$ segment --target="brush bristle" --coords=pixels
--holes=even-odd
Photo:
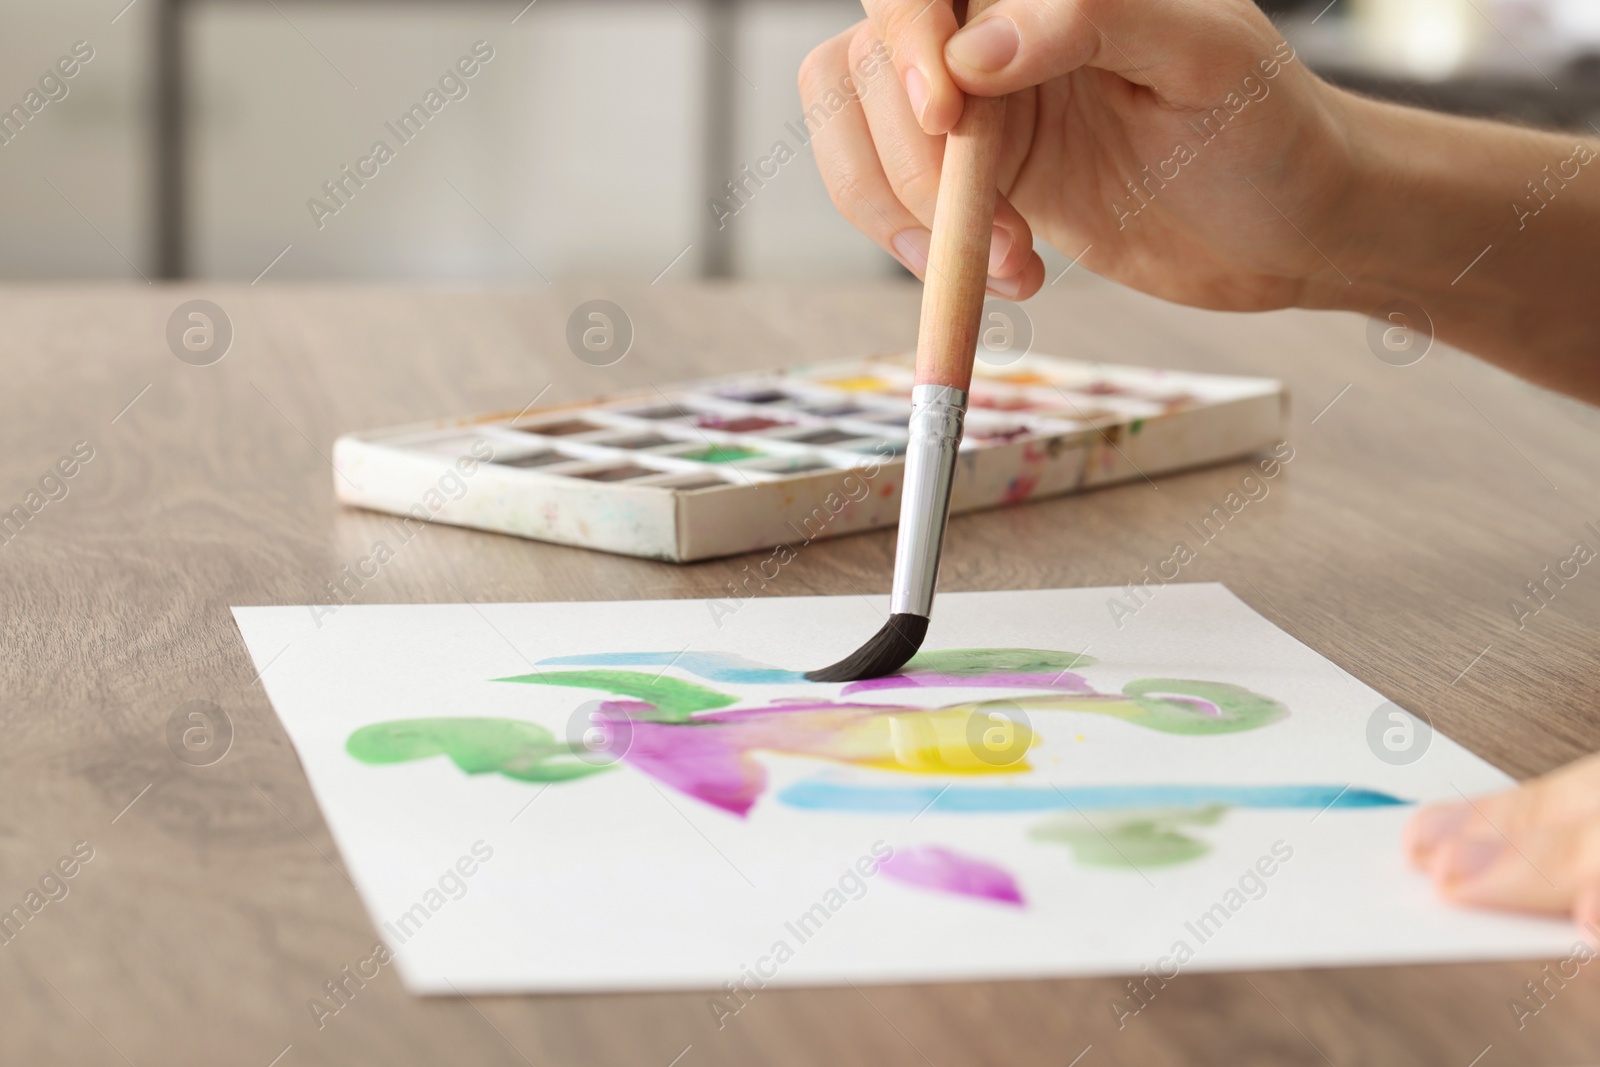
[[[925,638],[929,624],[928,617],[907,613],[892,614],[882,628],[863,646],[846,658],[828,667],[805,673],[808,680],[821,682],[846,682],[880,677],[898,670],[916,654]]]

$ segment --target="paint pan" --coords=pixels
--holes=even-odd
[[[1007,395],[977,394],[972,395],[971,408],[1009,412],[1034,410],[1039,404],[1025,396]]]
[[[570,477],[599,482],[621,482],[659,475],[661,471],[636,465],[624,464],[591,471],[573,472]]]
[[[520,425],[513,428],[526,433],[532,433],[548,437],[563,437],[599,431],[606,427],[581,419],[569,419],[549,423]]]
[[[594,442],[614,448],[633,450],[649,449],[679,443],[675,440],[659,434],[648,434],[611,441]]]
[[[707,414],[696,420],[696,425],[702,428],[712,429],[732,433],[753,433],[777,427],[787,426],[792,424],[783,420],[756,415],[734,416],[727,416],[715,414]]]
[[[555,451],[541,451],[510,458],[497,458],[492,462],[504,466],[531,469],[549,466],[571,461],[572,457],[567,456]]]
[[[827,470],[838,470],[840,469],[813,456],[799,456],[788,460],[772,461],[742,465],[740,469],[786,475],[790,475]]]
[[[825,428],[811,431],[800,435],[785,438],[785,440],[795,443],[817,445],[831,445],[858,439],[863,435],[851,431],[832,428]]]
[[[857,374],[841,377],[821,380],[819,384],[851,393],[891,392],[894,384],[876,375]]]
[[[769,387],[758,387],[727,390],[719,395],[748,404],[764,405],[771,404],[790,399],[790,394],[780,389]]]
[[[766,454],[762,450],[749,446],[737,444],[714,444],[681,454],[680,458],[703,463],[726,463],[761,457]]]
[[[626,410],[620,413],[632,418],[654,421],[658,421],[687,418],[694,414],[693,410],[681,403],[667,403],[639,409]]]
[[[851,447],[849,451],[854,451],[873,454],[882,457],[896,457],[904,455],[908,447],[905,441],[880,440]]]

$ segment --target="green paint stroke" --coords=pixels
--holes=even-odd
[[[632,714],[641,721],[688,722],[694,713],[728,706],[737,702],[737,698],[700,685],[664,675],[622,670],[598,669],[590,670],[547,672],[496,679],[495,681],[594,689],[632,698],[653,705],[653,710],[640,709]]]
[[[466,774],[498,773],[521,782],[561,782],[580,778],[610,768],[577,760],[572,746],[556,741],[549,730],[532,723],[500,718],[421,718],[383,722],[360,728],[351,735],[346,744],[347,753],[359,761],[374,765],[395,764],[446,754]]]
[[[1039,673],[1071,670],[1091,666],[1097,662],[1092,656],[1049,650],[1015,648],[967,648],[920,651],[904,667],[905,672],[926,671],[948,676],[962,677],[995,673]]]
[[[1193,680],[1145,679],[1125,684],[1122,695],[1063,693],[1031,694],[954,706],[982,715],[1019,708],[1030,713],[1036,711],[1078,712],[1115,718],[1140,727],[1176,735],[1211,736],[1259,729],[1288,716],[1288,709],[1276,701],[1233,684]]]
[[[1128,716],[1128,721],[1159,731],[1178,734],[1214,734],[1246,731],[1266,726],[1287,716],[1289,710],[1281,703],[1234,684],[1191,680],[1143,679],[1126,684],[1122,692],[1141,708],[1142,715]]]
[[[1084,815],[1065,815],[1045,820],[1030,829],[1029,836],[1033,841],[1066,845],[1072,852],[1076,862],[1083,865],[1132,869],[1174,865],[1191,861],[1211,851],[1209,843],[1183,832],[1182,827],[1215,825],[1228,809],[1227,805],[1216,804],[1189,808],[1134,810],[1106,813],[1092,821]]]

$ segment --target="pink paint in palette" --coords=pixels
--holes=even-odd
[[[914,359],[908,353],[712,379],[556,408],[429,423],[343,436],[335,443],[336,494],[346,504],[436,521],[631,555],[681,562],[718,557],[894,525],[897,521]],[[953,512],[1017,503],[1249,455],[1278,441],[1283,431],[1287,394],[1279,381],[1086,363],[1031,354],[1008,366],[977,365],[952,501]]]

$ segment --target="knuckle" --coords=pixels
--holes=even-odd
[[[858,178],[856,169],[848,164],[837,169],[827,180],[829,196],[836,209],[860,231],[870,234],[881,228],[877,225],[880,215],[871,209],[869,200]]]
[[[1535,831],[1559,820],[1559,798],[1549,779],[1538,779],[1521,787],[1506,795],[1506,809],[1503,816],[1509,832]],[[1494,814],[1492,807],[1485,807],[1485,816],[1493,822]]]
[[[848,46],[848,60],[852,70],[861,69],[869,57],[880,51],[883,47],[882,42],[870,23],[862,23],[851,36]]]
[[[884,39],[897,48],[915,49],[922,45],[932,47],[946,21],[950,23],[950,32],[954,31],[954,18],[951,6],[946,0],[915,0],[911,3],[892,5],[883,15]]]
[[[901,202],[911,206],[920,205],[930,206],[936,203],[940,177],[938,166],[917,162],[889,169],[888,176],[891,187]]]
[[[815,95],[817,88],[825,79],[824,67],[827,61],[826,50],[828,46],[824,44],[812,50],[802,61],[798,70],[797,81],[800,96],[803,102],[810,99]]]
[[[830,199],[837,210],[848,219],[855,220],[858,214],[864,198],[859,187],[856,168],[849,164],[841,164],[832,168],[825,178]]]
[[[853,30],[823,42],[811,51],[801,62],[797,77],[798,88],[803,102],[812,100],[822,95],[837,77],[843,55],[849,44],[844,38],[853,33]]]

